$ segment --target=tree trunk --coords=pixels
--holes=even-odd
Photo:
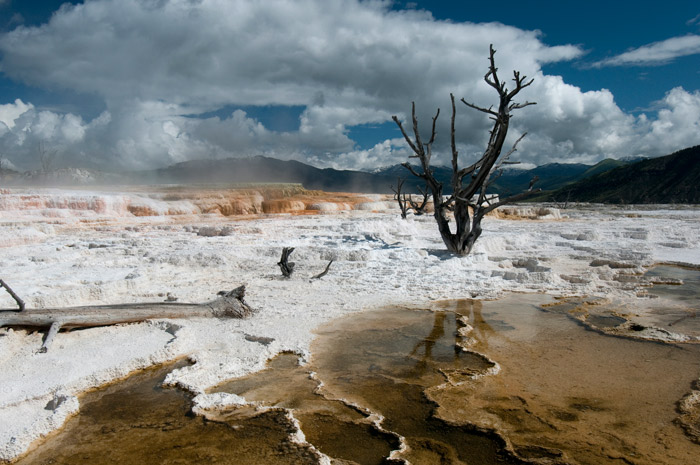
[[[245,286],[240,287],[228,292],[220,292],[217,299],[204,303],[181,303],[161,302],[71,307],[48,309],[36,309],[20,311],[0,309],[0,327],[9,326],[51,328],[41,349],[45,352],[55,335],[60,329],[83,328],[138,322],[155,319],[202,318],[245,318],[253,314],[254,310],[244,302]]]
[[[517,103],[511,101],[521,90],[531,85],[533,80],[528,80],[517,71],[513,72],[514,89],[508,91],[505,81],[501,81],[498,77],[494,59],[495,51],[491,45],[489,58],[490,64],[489,69],[483,80],[497,91],[499,98],[498,109],[477,106],[462,99],[463,103],[469,107],[487,114],[493,123],[486,149],[480,159],[469,166],[460,169],[455,134],[456,107],[454,95],[450,94],[452,113],[450,128],[452,159],[452,194],[446,199],[442,199],[442,184],[436,179],[430,166],[433,146],[436,136],[436,123],[440,113],[439,108],[432,120],[431,136],[428,142],[424,143],[419,131],[414,102],[413,101],[411,115],[413,130],[413,138],[409,136],[397,116],[392,116],[393,121],[397,124],[406,142],[414,154],[409,158],[418,158],[421,166],[418,170],[408,163],[402,163],[413,175],[425,181],[426,187],[433,194],[434,214],[442,240],[450,252],[460,255],[469,254],[482,231],[480,224],[484,215],[503,204],[517,201],[536,191],[532,191],[533,179],[527,192],[496,201],[488,197],[487,191],[491,185],[502,173],[504,165],[515,164],[507,159],[516,149],[518,143],[525,135],[524,133],[513,145],[510,151],[499,160],[508,130],[512,111],[534,104],[533,102]],[[447,216],[450,211],[454,212],[455,232],[452,232]]]

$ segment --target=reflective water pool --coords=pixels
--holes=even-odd
[[[211,391],[239,394],[254,405],[233,407],[219,412],[214,421],[193,415],[187,394],[159,387],[170,366],[138,373],[124,381],[82,396],[80,414],[69,421],[65,428],[18,462],[23,464],[192,463],[270,464],[319,463],[323,453],[335,464],[377,464],[410,462],[414,464],[502,464],[531,462],[598,464],[610,463],[691,464],[700,456],[700,447],[683,430],[700,429],[697,416],[679,414],[678,404],[691,392],[700,375],[700,345],[660,343],[610,335],[591,330],[566,311],[544,310],[540,305],[550,299],[540,295],[512,295],[498,301],[461,300],[436,303],[429,309],[384,308],[342,318],[318,329],[309,364],[301,365],[295,354],[283,354],[270,361],[267,370],[219,385]],[[601,320],[601,324],[616,325],[618,320]]]

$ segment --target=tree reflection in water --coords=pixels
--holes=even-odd
[[[435,312],[433,324],[432,328],[428,336],[418,342],[414,347],[410,354],[411,357],[419,358],[415,368],[421,375],[425,373],[428,368],[428,362],[433,361],[433,350],[436,343],[445,333],[445,321],[447,316],[445,312]],[[422,356],[417,355],[422,348],[423,350]]]
[[[482,313],[483,307],[483,302],[478,300],[466,300],[451,301],[449,305],[440,305],[445,311],[435,311],[433,325],[428,335],[417,343],[410,353],[410,357],[417,358],[416,368],[420,374],[424,374],[428,367],[428,361],[438,361],[434,354],[435,345],[445,335],[447,322],[455,318],[454,343],[454,355],[450,361],[457,361],[463,352],[465,334],[459,330],[470,325],[469,337],[473,338],[479,342],[482,348],[488,348],[488,339],[495,334],[494,328],[487,322]]]

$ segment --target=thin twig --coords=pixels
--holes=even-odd
[[[4,288],[16,302],[17,303],[19,308],[17,311],[21,311],[20,312],[25,310],[25,304],[23,300],[1,279],[0,280],[0,286]]]
[[[330,267],[334,260],[332,258],[327,265],[324,271],[319,274],[312,277],[312,279],[319,279],[326,275],[328,272],[330,268]]]

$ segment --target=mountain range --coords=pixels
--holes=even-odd
[[[632,204],[647,204],[651,203],[670,204],[700,204],[700,146],[694,146],[666,156],[639,161],[594,174],[542,195],[534,200],[548,200]]]
[[[196,160],[179,163],[160,169],[127,173],[103,173],[82,169],[60,169],[45,173],[39,171],[20,173],[10,169],[0,168],[0,181],[4,184],[60,185],[67,184],[191,184],[225,186],[244,183],[298,183],[309,189],[337,192],[390,193],[400,177],[405,180],[404,191],[415,192],[424,185],[401,165],[395,165],[371,172],[317,168],[297,161],[257,156],[246,158],[233,158],[217,160]],[[700,145],[662,157],[638,160],[620,160],[606,159],[594,165],[553,163],[527,170],[507,168],[491,186],[490,191],[505,196],[525,191],[534,177],[539,179],[535,186],[543,190],[542,194],[531,199],[538,201],[571,201],[613,203],[700,203]],[[446,194],[450,193],[451,168],[439,166],[433,168],[435,177],[444,184]]]
[[[321,169],[293,160],[282,160],[260,156],[246,158],[232,158],[220,160],[196,160],[179,163],[168,167],[147,172],[134,173],[143,180],[162,183],[202,184],[261,183],[299,183],[308,189],[341,192],[381,193],[391,193],[390,186],[397,180],[383,175],[361,171],[327,169]]]
[[[526,170],[513,168],[503,170],[502,174],[494,181],[489,190],[502,196],[520,193],[528,189],[530,183],[535,177],[539,179],[534,186],[545,191],[554,191],[582,179],[628,164],[629,162],[610,159],[606,159],[594,165],[555,163],[547,164]],[[375,173],[391,177],[395,180],[399,177],[407,179],[406,184],[410,188],[420,187],[420,181],[411,175],[406,168],[400,164],[374,171]],[[439,166],[433,168],[433,174],[437,180],[443,183],[445,194],[450,193],[452,171],[450,167]]]
[[[419,188],[423,188],[422,182],[416,178],[402,165],[395,165],[370,172],[346,170],[336,170],[331,168],[321,169],[293,160],[286,161],[260,156],[255,157],[218,160],[197,160],[179,163],[168,167],[148,172],[135,173],[136,177],[141,177],[143,181],[190,184],[222,184],[256,182],[267,183],[299,183],[308,189],[331,191],[370,193],[390,193],[392,187],[396,187],[399,178],[405,179],[404,190],[409,193],[417,193]],[[594,165],[553,163],[527,170],[510,169],[505,171],[491,187],[491,191],[504,195],[521,192],[527,189],[532,178],[536,176],[540,179],[537,186],[544,190],[552,191],[579,180],[626,164],[625,162],[609,159]],[[451,167],[437,166],[433,168],[435,178],[444,184],[444,194],[452,193],[450,187],[452,172]]]

